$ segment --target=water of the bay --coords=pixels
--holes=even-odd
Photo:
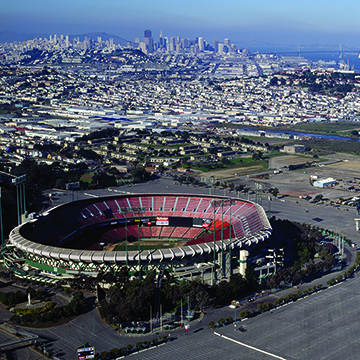
[[[316,47],[309,47],[311,46],[303,47],[300,46],[300,56],[313,62],[316,62],[321,60],[327,62],[336,62],[336,67],[338,67],[341,62],[345,64],[349,64],[349,68],[355,70],[360,71],[360,66],[359,49],[352,49],[345,47],[340,48],[340,46]],[[263,46],[255,45],[247,47],[251,53],[259,52],[263,54],[276,54],[279,56],[299,56],[299,49],[296,45],[290,46]]]

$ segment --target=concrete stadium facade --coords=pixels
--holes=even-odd
[[[165,269],[176,274],[186,270],[191,273],[213,271],[213,276],[227,277],[236,272],[243,273],[246,259],[242,254],[271,236],[272,230],[263,208],[259,205],[242,199],[216,196],[207,196],[176,194],[133,194],[108,197],[100,197],[72,202],[57,206],[38,217],[20,225],[11,231],[8,242],[13,245],[18,256],[24,259],[26,265],[49,273],[66,274],[83,274],[94,275],[101,271],[116,271],[126,265],[133,274],[160,269]],[[176,247],[128,250],[128,238],[133,239],[133,249],[137,238],[142,241],[148,241],[149,245],[154,240],[168,242],[176,241],[182,244]],[[91,240],[92,235],[103,230],[103,235],[107,242],[126,241],[126,251],[105,251],[99,248],[99,240]]]

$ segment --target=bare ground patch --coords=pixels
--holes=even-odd
[[[205,177],[209,177],[213,176],[219,179],[230,178],[228,177],[247,175],[263,171],[264,169],[262,165],[256,165],[254,166],[245,167],[239,168],[232,168],[206,172],[202,172],[200,175]]]
[[[284,156],[279,156],[272,158],[269,160],[270,166],[268,166],[272,169],[276,169],[278,167],[282,167],[286,166],[293,165],[303,164],[307,162],[313,161],[315,160],[311,157],[308,158],[306,157],[291,155],[288,155]]]
[[[334,168],[333,169],[341,170],[340,169],[347,171],[351,171],[360,172],[360,161],[345,161],[347,162],[342,161],[335,164],[330,164],[326,166],[326,168],[330,169]]]

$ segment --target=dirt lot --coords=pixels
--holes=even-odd
[[[240,168],[236,168],[217,170],[207,172],[203,172],[198,175],[200,175],[204,177],[209,177],[213,176],[217,178],[218,179],[225,179],[230,178],[236,175],[237,173],[237,176],[242,176],[250,174],[252,174],[263,171],[263,167],[260,165],[255,165],[257,166],[252,166]]]
[[[345,175],[349,174],[351,176],[357,176],[357,178],[360,174],[360,161],[352,160],[348,160],[350,161],[344,161],[334,164],[330,164],[325,167],[327,169],[333,171],[337,174],[341,174]]]
[[[275,157],[270,159],[269,164],[270,164],[269,168],[272,169],[280,168],[285,166],[303,164],[307,162],[307,161],[311,162],[314,161],[314,157],[308,157],[292,155],[283,155],[285,156],[281,156]]]

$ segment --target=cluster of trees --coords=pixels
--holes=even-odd
[[[30,293],[31,297],[31,299],[41,300],[48,296],[48,293],[42,289],[36,289],[32,287],[29,286],[26,290],[26,292],[21,290],[14,292],[0,292],[0,302],[6,306],[11,307],[15,305],[20,303],[25,302],[28,300],[28,293]]]
[[[282,284],[292,283],[296,285],[302,280],[311,279],[324,273],[330,270],[334,263],[334,257],[327,248],[321,246],[319,242],[324,237],[321,231],[307,224],[302,224],[285,220],[271,218],[271,224],[273,228],[273,233],[269,240],[271,243],[276,244],[276,247],[284,247],[286,252],[291,259],[288,266],[277,269],[277,273],[266,278],[265,285],[268,288],[277,288],[282,286]],[[315,254],[319,254],[321,261],[314,262]]]
[[[208,326],[212,329],[214,329],[216,327],[224,326],[233,322],[233,318],[230,316],[226,318],[226,319],[222,317],[216,322],[214,321],[209,321]]]
[[[133,178],[133,182],[136,183],[140,183],[145,182],[149,180],[151,176],[150,172],[146,171],[144,167],[142,166],[137,166],[135,169],[131,170],[131,172],[130,173]]]
[[[155,273],[149,273],[144,280],[136,280],[129,281],[123,277],[120,281],[118,277],[110,288],[105,299],[100,302],[100,314],[107,322],[116,325],[140,319],[148,319],[150,305],[155,310],[159,301],[159,295],[162,306],[164,312],[172,311],[179,307],[182,299],[189,299],[193,309],[201,310],[210,305],[224,305],[229,303],[232,299],[243,296],[256,288],[257,283],[252,270],[249,270],[244,279],[241,275],[233,276],[229,282],[224,281],[211,288],[197,280],[189,281],[183,280],[177,285],[172,277],[163,280],[160,295],[154,281]]]
[[[27,300],[27,295],[25,292],[18,290],[20,291],[12,292],[0,293],[0,302],[6,306],[8,307],[11,306],[24,302]]]
[[[34,311],[30,313],[20,316],[16,314],[11,316],[10,322],[14,324],[27,326],[30,325],[45,323],[55,323],[61,320],[66,319],[70,317],[80,315],[82,312],[84,297],[82,292],[77,292],[73,297],[69,304],[61,306],[57,306],[48,311],[41,313]]]

